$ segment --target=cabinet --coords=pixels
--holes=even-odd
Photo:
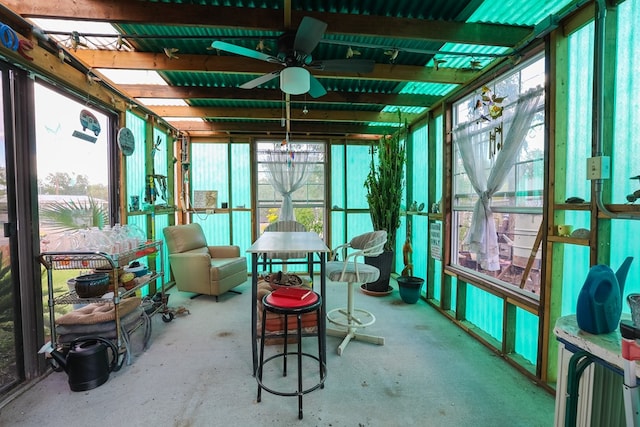
[[[114,324],[117,347],[122,354],[126,353],[126,340],[123,334],[127,334],[141,326],[140,322],[127,331],[122,330],[119,306],[122,300],[135,294],[136,291],[154,282],[159,279],[161,283],[161,299],[155,306],[149,316],[162,311],[163,320],[167,322],[173,320],[173,315],[167,308],[167,297],[165,291],[163,246],[162,240],[144,243],[133,250],[121,252],[117,254],[109,254],[102,252],[44,252],[39,257],[41,264],[46,268],[48,291],[48,305],[50,318],[51,342],[54,348],[57,344],[55,306],[64,304],[113,303],[114,309]],[[125,291],[114,292],[111,298],[98,297],[94,298],[80,298],[73,289],[60,295],[54,296],[54,270],[89,270],[98,269],[110,271],[112,289],[119,289],[119,282],[118,271],[134,260],[151,255],[157,259],[155,271],[150,268],[149,273],[137,279],[134,287]]]

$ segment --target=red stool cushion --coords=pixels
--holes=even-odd
[[[284,288],[279,288],[269,294],[266,299],[267,303],[276,307],[283,308],[302,308],[313,304],[317,302],[319,297],[316,293],[311,290],[304,288],[293,288],[295,287],[288,288],[282,287]]]

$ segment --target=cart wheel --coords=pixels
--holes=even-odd
[[[63,372],[64,370],[64,368],[54,359],[48,359],[48,361],[50,365],[55,372]]]
[[[162,315],[162,320],[166,323],[170,322],[174,319],[174,315],[172,312],[168,312],[168,313]]]

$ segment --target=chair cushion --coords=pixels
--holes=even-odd
[[[246,260],[243,256],[238,258],[211,258],[211,268],[210,272],[212,281],[219,281],[241,272],[246,273]]]
[[[180,253],[198,248],[206,247],[207,244],[205,236],[200,224],[196,223],[164,227],[163,231],[166,243],[170,254],[175,253]]]
[[[386,242],[387,235],[386,231],[378,231],[368,232],[355,237],[350,241],[351,248],[356,249],[366,249],[373,246]]]
[[[355,271],[355,263],[350,262],[347,267],[343,276],[342,271],[344,267],[344,262],[340,261],[332,261],[326,263],[326,276],[329,280],[342,282],[359,283],[367,283],[376,281],[378,279],[380,274],[378,268],[367,264],[357,263],[359,275],[359,281]]]

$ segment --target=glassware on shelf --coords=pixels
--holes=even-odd
[[[122,226],[126,234],[133,244],[132,249],[138,247],[146,242],[146,234],[144,231],[134,224],[126,224]]]

